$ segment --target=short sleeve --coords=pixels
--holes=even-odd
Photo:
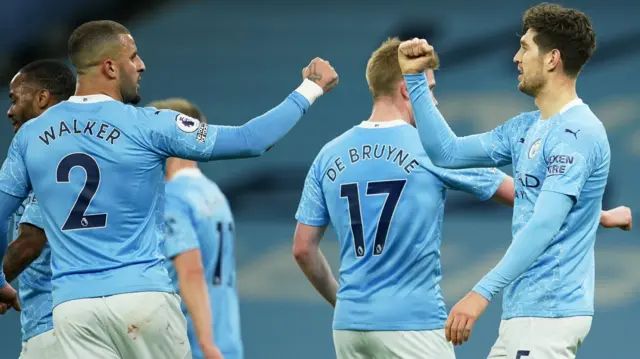
[[[14,137],[10,145],[7,157],[0,169],[0,191],[15,197],[21,198],[25,198],[28,196],[31,189],[31,185],[27,170],[23,156],[24,151],[22,138],[24,133],[24,129],[15,136]]]
[[[577,201],[586,182],[593,170],[592,166],[598,143],[593,137],[586,134],[578,136],[568,132],[562,133],[554,131],[547,138],[544,148],[544,158],[546,166],[546,176],[541,190],[561,193],[573,197]]]
[[[312,226],[324,226],[329,224],[330,219],[324,195],[321,184],[322,175],[319,169],[319,163],[317,159],[315,160],[310,169],[305,180],[302,196],[295,217],[298,222]]]
[[[437,167],[436,171],[440,178],[447,188],[465,192],[476,196],[481,200],[486,200],[491,198],[495,193],[504,180],[506,174],[495,168],[470,169],[458,170],[441,169]]]
[[[172,258],[187,251],[199,248],[199,244],[196,229],[193,220],[192,211],[189,205],[184,201],[173,195],[167,195],[165,205],[165,254],[167,258]]]
[[[147,108],[137,109],[142,119],[141,132],[142,136],[141,140],[154,152],[164,157],[176,157],[199,161],[206,161],[210,159],[215,144],[218,126],[209,125],[196,119],[175,111],[166,109],[160,110],[150,107]]]
[[[36,197],[32,195],[25,207],[24,212],[19,222],[19,224],[27,223],[44,230],[44,218],[40,207]]]

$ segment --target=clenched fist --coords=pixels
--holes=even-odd
[[[310,64],[302,70],[302,75],[303,79],[308,79],[321,86],[325,94],[338,84],[339,80],[338,74],[329,62],[317,57],[312,60]]]
[[[402,42],[399,47],[398,56],[399,63],[403,74],[416,74],[425,72],[428,68],[436,68],[438,64],[438,59],[432,46],[428,44],[426,40],[414,38],[414,39]]]

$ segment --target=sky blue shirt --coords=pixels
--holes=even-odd
[[[21,307],[22,340],[26,341],[35,336],[53,329],[52,310],[51,275],[51,252],[47,242],[41,254],[19,275],[19,296]],[[43,229],[45,225],[36,197],[31,193],[24,202],[20,209],[14,217],[14,240],[18,237],[19,225],[25,223]]]
[[[0,191],[15,198],[26,198],[32,189],[38,199],[44,220],[44,225],[52,253],[52,276],[53,306],[70,300],[144,291],[174,292],[173,286],[164,265],[165,258],[160,243],[164,236],[164,163],[169,156],[204,161],[226,158],[259,156],[291,129],[309,107],[309,100],[294,91],[279,106],[239,127],[208,125],[174,111],[129,106],[103,95],[75,97],[50,108],[37,118],[23,125],[12,141],[7,158],[0,171]],[[0,204],[13,210],[19,205],[10,199]],[[7,212],[8,208],[0,208],[1,213]]]
[[[514,241],[501,262],[476,285],[475,290],[489,300],[503,288],[503,318],[524,317],[565,317],[594,314],[594,246],[610,164],[610,148],[604,126],[587,105],[577,98],[550,118],[541,120],[539,111],[524,113],[487,133],[457,138],[450,129],[431,100],[424,75],[405,76],[423,146],[439,165],[454,168],[477,166],[503,166],[512,163],[515,183],[515,200],[512,232]],[[537,229],[527,225],[535,215],[536,202],[543,192],[551,193],[553,198],[559,194],[572,199],[573,205],[560,219],[559,230],[547,237],[535,235]],[[556,210],[551,200],[548,208],[538,208],[539,215]],[[536,258],[524,260],[532,251],[539,253]]]
[[[213,330],[215,343],[219,348],[225,358],[243,359],[243,352],[240,325],[239,303],[236,282],[236,273],[234,251],[234,220],[227,200],[216,184],[207,178],[197,169],[182,169],[166,185],[166,201],[165,209],[166,233],[164,245],[166,256],[170,259],[189,250],[199,249],[201,253],[213,316]],[[187,311],[183,301],[182,308],[188,322],[188,334],[194,358],[204,358],[200,348],[192,318]],[[175,290],[179,291],[178,275],[172,261],[167,261],[167,265]]]
[[[296,218],[301,223],[313,226],[333,225],[340,242],[339,288],[334,316],[333,328],[337,330],[429,330],[443,328],[447,315],[439,283],[441,279],[440,252],[444,206],[447,189],[461,190],[475,195],[482,200],[492,197],[504,178],[505,174],[495,169],[447,170],[433,166],[422,147],[416,129],[400,120],[386,123],[364,123],[351,129],[326,145],[312,164],[306,179]]]

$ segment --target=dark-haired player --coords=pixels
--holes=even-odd
[[[538,359],[573,358],[590,329],[594,308],[594,245],[610,163],[610,149],[604,125],[576,93],[576,80],[581,70],[593,53],[596,45],[595,34],[588,16],[580,11],[544,2],[527,10],[523,18],[523,35],[520,40],[520,48],[514,58],[520,73],[518,89],[534,98],[538,111],[523,113],[488,133],[460,138],[453,133],[432,101],[423,71],[434,55],[433,48],[423,40],[411,40],[401,45],[399,59],[410,93],[423,146],[435,164],[446,168],[487,167],[513,164],[516,195],[513,218],[513,241],[503,259],[451,310],[446,326],[447,337],[455,344],[461,344],[468,339],[472,326],[494,296],[504,288],[503,313],[498,339],[491,351],[490,358],[534,358]]]
[[[19,277],[19,297],[21,309],[22,345],[21,359],[40,358],[60,359],[64,358],[56,337],[53,333],[51,285],[51,253],[46,241],[43,218],[33,193],[24,202],[14,216],[14,240],[9,246],[2,266],[8,282]],[[33,62],[21,68],[12,80],[9,86],[11,105],[7,113],[15,133],[26,123],[62,101],[67,100],[75,91],[75,76],[65,64],[55,60],[46,59]]]
[[[130,32],[122,25],[112,21],[91,21],[73,31],[68,44],[69,54],[78,74],[75,96],[45,112],[36,119],[25,124],[14,138],[0,173],[0,240],[5,239],[6,221],[33,189],[42,211],[51,252],[53,319],[57,337],[67,358],[191,358],[184,316],[164,264],[161,242],[163,236],[164,212],[161,198],[164,191],[164,164],[167,158],[176,157],[202,161],[260,156],[292,128],[316,99],[338,83],[337,73],[326,61],[316,58],[303,71],[304,81],[279,106],[241,126],[218,126],[204,123],[175,111],[129,106],[140,101],[138,81],[145,68]],[[0,287],[6,286],[4,275],[0,274]],[[0,302],[8,300],[0,294]]]

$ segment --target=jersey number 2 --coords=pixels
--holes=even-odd
[[[89,155],[84,153],[72,153],[63,158],[58,165],[56,172],[56,178],[58,183],[69,183],[71,170],[75,167],[80,167],[85,171],[86,177],[85,183],[82,190],[79,194],[62,228],[63,231],[83,229],[100,228],[106,227],[107,219],[107,214],[97,214],[87,215],[86,212],[99,186],[101,178],[100,173],[100,169],[95,159]]]
[[[374,244],[374,255],[381,255],[384,249],[388,232],[392,218],[406,182],[406,179],[403,180],[394,180],[371,182],[367,182],[366,196],[387,194],[387,196],[377,223]],[[340,190],[340,197],[347,198],[349,207],[349,213],[354,246],[356,257],[363,257],[365,253],[364,233],[363,222],[361,211],[358,183],[349,183],[347,184],[342,184]]]

